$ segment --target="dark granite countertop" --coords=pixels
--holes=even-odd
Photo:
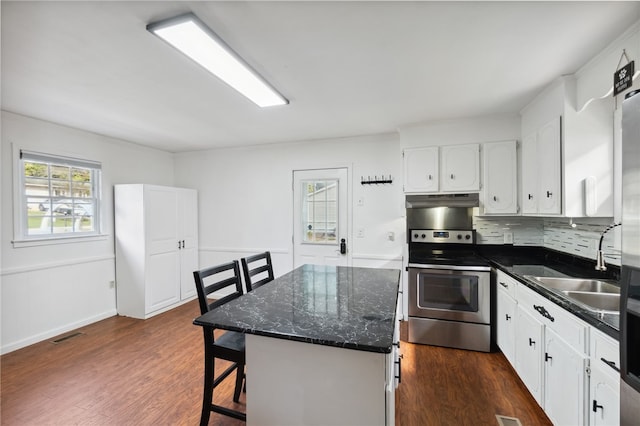
[[[567,310],[597,329],[619,341],[619,315],[611,314],[600,314],[588,310],[555,292],[541,286],[535,281],[524,276],[528,275],[539,276],[545,275],[550,276],[584,278],[594,278],[619,283],[619,268],[610,264],[607,271],[601,272],[594,269],[595,261],[593,261],[541,248],[491,246],[482,250],[482,254],[497,268],[505,272],[536,292]]]
[[[372,352],[390,353],[392,348],[400,274],[400,270],[312,265],[304,265],[194,320],[194,324],[271,337]]]

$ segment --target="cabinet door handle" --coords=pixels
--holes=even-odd
[[[545,308],[544,306],[538,305],[533,305],[534,309],[539,312],[542,316],[548,319],[553,322],[555,320]]]
[[[494,196],[493,197],[494,202],[497,202],[497,198],[498,197]]]
[[[178,240],[178,249],[181,249],[181,242],[182,241]]]
[[[617,366],[615,362],[607,360],[606,359],[602,357],[601,360],[602,361],[606,364],[613,369],[618,372],[620,372],[620,370]]]
[[[508,284],[507,284],[503,282],[499,282],[502,287],[507,288],[508,288]]]
[[[533,195],[532,194],[528,194],[528,198],[530,201],[533,197]]]
[[[533,338],[529,338],[529,346],[533,346],[535,345],[535,341],[533,340],[531,339]]]
[[[597,412],[597,410],[598,408],[603,409],[603,407],[602,405],[598,405],[596,400],[593,400],[592,409],[593,412]]]
[[[545,362],[549,362],[547,361],[553,358],[552,357],[548,355],[549,354],[545,352]]]
[[[549,191],[546,191],[546,194],[547,198],[551,198],[553,194]]]
[[[455,179],[454,174],[451,174],[450,177],[452,180]]]
[[[506,321],[509,321],[511,318],[512,317],[507,314],[505,314]]]
[[[398,380],[398,384],[402,383],[401,382],[401,362],[403,358],[403,354],[399,354],[396,362],[394,363],[398,365],[398,374],[395,376]]]
[[[428,180],[432,180],[432,176],[430,173],[428,176]]]

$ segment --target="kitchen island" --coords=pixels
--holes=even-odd
[[[400,270],[310,265],[304,265],[267,284],[194,320],[194,324],[246,333],[247,387],[247,423],[265,425],[344,425],[394,424],[395,386],[398,328],[396,317]]]

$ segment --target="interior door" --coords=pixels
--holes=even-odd
[[[304,264],[338,265],[343,266],[350,265],[351,261],[348,222],[348,170],[344,168],[327,169],[299,170],[293,171],[293,202],[294,234],[293,238],[294,268]]]

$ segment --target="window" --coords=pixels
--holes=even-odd
[[[338,182],[337,178],[327,180],[302,180],[303,189],[302,206],[303,229],[304,235],[302,241],[307,243],[326,244],[336,244],[338,208],[337,196]]]
[[[101,164],[96,162],[21,150],[19,160],[20,214],[18,238],[23,240],[48,239],[75,236],[98,235],[100,231],[100,184]]]

